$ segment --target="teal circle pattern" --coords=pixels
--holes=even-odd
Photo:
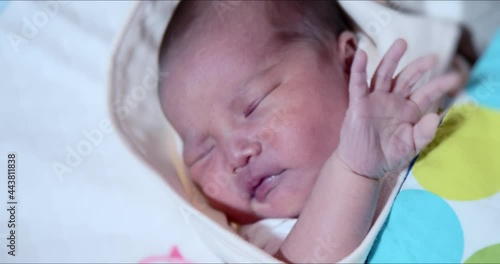
[[[495,109],[500,109],[500,32],[500,28],[498,29],[488,47],[474,67],[470,75],[469,83],[467,84],[466,91],[473,100],[480,105]]]
[[[1,13],[8,3],[8,1],[2,0],[0,0],[0,13]]]
[[[386,223],[375,242],[367,262],[370,263],[458,263],[462,261],[464,242],[464,237],[462,228],[459,219],[454,211],[445,200],[430,192],[422,190],[403,190],[398,194]]]

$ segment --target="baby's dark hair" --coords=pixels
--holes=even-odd
[[[276,31],[276,37],[285,44],[297,41],[306,41],[311,43],[321,52],[329,52],[328,42],[333,38],[336,39],[344,30],[352,30],[353,24],[349,17],[345,13],[339,5],[337,1],[327,0],[315,0],[289,1],[276,0],[272,1],[265,1],[266,7],[266,12],[265,16]],[[225,11],[238,5],[238,3],[227,1],[192,1],[184,0],[177,6],[165,33],[160,48],[159,62],[161,67],[167,54],[175,43],[186,34],[191,27],[198,23],[205,23],[211,19],[223,16]],[[248,1],[243,1],[243,3],[248,3]]]

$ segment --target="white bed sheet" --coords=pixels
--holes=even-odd
[[[175,204],[169,199],[164,182],[160,179],[142,177],[148,169],[129,153],[115,131],[108,132],[106,124],[109,120],[107,105],[107,71],[114,41],[135,2],[130,1],[122,2],[81,1],[59,2],[52,1],[52,11],[41,6],[46,2],[9,1],[0,3],[0,125],[0,250],[0,262],[137,262],[147,256],[167,254],[173,245],[178,245],[185,257],[192,261],[218,261],[184,221]],[[8,255],[6,244],[8,215],[4,213],[7,206],[7,155],[10,151],[17,153],[16,214],[16,257]],[[96,136],[93,144],[84,134],[100,131],[102,139]],[[74,157],[67,163],[71,150],[84,154],[79,161]],[[59,162],[59,171],[53,168]]]

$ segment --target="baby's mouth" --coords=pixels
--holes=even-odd
[[[282,175],[285,170],[283,170],[279,172],[279,173],[271,175],[261,177],[257,183],[256,181],[256,183],[251,190],[251,194],[252,198],[254,198],[259,202],[264,202],[268,194],[274,189],[278,186],[280,180]]]

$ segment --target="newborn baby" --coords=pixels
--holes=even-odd
[[[387,52],[368,85],[366,75],[367,55],[357,48],[356,38],[346,18],[335,1],[245,1],[235,4],[221,15],[212,1],[184,1],[178,7],[167,30],[161,48],[160,71],[169,73],[160,83],[160,95],[163,111],[184,142],[183,157],[191,179],[204,192],[212,206],[224,212],[232,222],[247,224],[266,218],[299,218],[297,223],[274,256],[286,261],[300,262],[314,250],[316,238],[325,234],[334,234],[329,241],[333,246],[325,261],[330,262],[338,261],[354,250],[366,235],[373,221],[382,177],[387,174],[401,171],[420,150],[434,137],[439,121],[438,115],[428,112],[430,105],[456,86],[460,79],[457,74],[451,73],[435,78],[412,93],[412,87],[435,62],[432,55],[416,60],[393,78],[399,61],[406,51],[405,40],[397,40]],[[227,183],[224,190],[217,192],[209,191],[219,182]]]

